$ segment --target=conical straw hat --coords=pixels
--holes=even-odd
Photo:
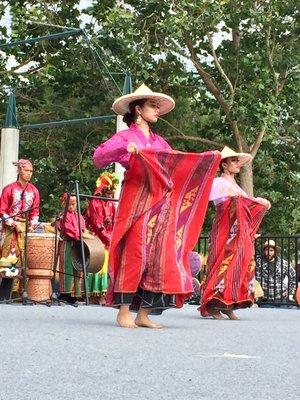
[[[225,146],[222,151],[221,154],[221,158],[222,160],[227,158],[230,157],[238,157],[240,162],[241,167],[242,166],[248,164],[252,159],[252,158],[251,154],[245,153],[238,153],[226,146]]]
[[[167,95],[162,93],[154,92],[144,84],[142,84],[132,93],[124,95],[116,99],[111,107],[116,114],[123,115],[129,111],[129,104],[135,100],[146,99],[156,99],[159,103],[159,115],[163,115],[171,111],[175,106],[175,102],[171,97]]]

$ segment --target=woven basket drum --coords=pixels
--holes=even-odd
[[[51,280],[53,276],[53,268],[55,253],[55,234],[43,234],[29,233],[27,243],[27,267],[28,285],[27,289],[29,299],[36,301],[40,301],[49,300],[52,293]]]

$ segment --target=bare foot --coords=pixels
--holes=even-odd
[[[215,319],[218,320],[222,320],[225,318],[221,315],[220,310],[212,308],[208,308],[207,310],[206,308],[207,313]]]
[[[135,323],[130,313],[128,312],[119,311],[119,312],[117,316],[117,322],[120,327],[127,328],[136,328],[138,327]]]
[[[222,313],[226,315],[227,315],[230,320],[238,320],[238,319],[237,315],[232,311],[234,310],[230,310],[231,309],[227,310],[222,310]]]
[[[162,327],[163,326],[154,322],[149,319],[148,315],[151,310],[149,309],[144,308],[140,308],[136,318],[135,320],[135,324],[138,326],[145,327],[153,329],[161,329]]]
[[[152,321],[147,317],[148,318],[142,318],[136,317],[135,321],[134,321],[137,326],[150,328],[155,329],[161,329],[163,325],[157,324]]]

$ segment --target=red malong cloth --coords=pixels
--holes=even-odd
[[[166,294],[176,294],[176,303],[178,307],[182,306],[184,301],[193,291],[188,255],[193,250],[200,233],[207,207],[211,185],[220,161],[220,152],[188,153],[144,150],[140,153],[130,158],[129,169],[126,173],[111,242],[109,265],[110,284],[107,297],[107,305],[113,305],[113,297],[115,292],[124,293],[135,293],[139,287],[148,291]]]
[[[207,316],[206,308],[209,306],[223,309],[230,308],[240,308],[249,307],[253,304],[254,298],[254,288],[255,272],[254,251],[253,243],[255,234],[266,211],[266,207],[260,203],[248,198],[241,196],[237,196],[228,199],[216,206],[216,214],[214,224],[210,236],[210,245],[206,277],[205,281],[202,288],[202,297],[201,306],[199,310],[203,316]]]

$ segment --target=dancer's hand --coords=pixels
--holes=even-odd
[[[127,145],[127,151],[130,153],[134,153],[138,154],[139,152],[139,150],[136,144],[137,143],[131,142]]]
[[[271,203],[266,199],[258,197],[257,199],[259,202],[267,207],[267,209],[268,211],[271,207]]]

